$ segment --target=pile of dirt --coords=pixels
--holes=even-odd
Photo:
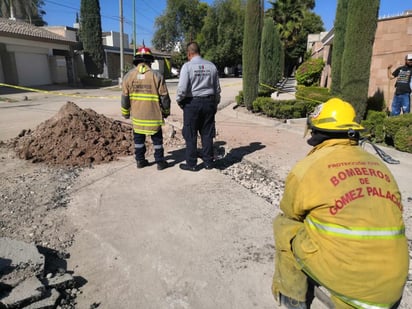
[[[48,164],[66,166],[88,166],[115,160],[121,156],[127,156],[133,154],[134,150],[134,146],[131,125],[125,124],[97,113],[90,109],[81,109],[75,103],[68,101],[59,111],[55,116],[42,123],[34,130],[23,130],[13,142],[14,148],[19,158],[35,162],[43,162]]]

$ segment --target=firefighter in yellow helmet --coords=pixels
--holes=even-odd
[[[162,127],[164,124],[164,119],[170,115],[170,98],[164,78],[161,74],[151,69],[151,64],[154,60],[151,50],[144,46],[138,49],[133,61],[135,68],[127,73],[122,84],[121,109],[122,116],[128,120],[131,116],[133,127],[133,132],[135,147],[135,157],[138,169],[149,165],[149,162],[145,158],[146,149],[145,142],[147,135],[151,136],[153,144],[155,161],[159,171],[169,167],[169,163],[165,160],[164,155]]]
[[[285,308],[309,308],[313,297],[313,289],[315,285],[321,285],[331,292],[332,300],[337,308],[396,308],[399,304],[408,273],[409,256],[402,213],[401,195],[395,179],[384,163],[377,157],[363,150],[358,144],[360,132],[364,128],[355,121],[355,111],[350,104],[337,98],[333,98],[317,107],[308,118],[308,126],[312,133],[307,142],[314,147],[306,157],[295,165],[287,177],[283,196],[280,203],[281,214],[276,217],[273,223],[276,251],[275,256],[275,271],[273,279],[272,290],[276,300]]]

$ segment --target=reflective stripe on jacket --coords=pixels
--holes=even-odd
[[[160,98],[165,97],[169,98],[167,87],[161,75],[153,71],[148,65],[141,63],[135,69],[130,71],[124,78],[122,95],[128,97],[130,100],[130,104],[122,101],[122,115],[127,116],[130,114],[135,134],[136,133],[152,135],[159,131],[161,127],[164,123]],[[165,111],[170,109],[170,98],[167,102],[169,105],[164,107]]]
[[[280,206],[286,216],[304,222],[304,226],[297,234],[293,242],[293,251],[303,270],[338,297],[356,308],[388,308],[400,298],[407,278],[409,260],[407,243],[402,215],[402,205],[400,192],[393,176],[384,163],[377,157],[368,153],[349,140],[333,139],[326,141],[315,147],[306,158],[298,163],[287,177],[284,194]]]

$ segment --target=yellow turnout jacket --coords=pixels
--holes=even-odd
[[[160,73],[153,71],[146,63],[140,63],[136,68],[128,72],[124,79],[122,87],[122,94],[121,111],[123,116],[127,117],[131,116],[134,132],[141,134],[152,135],[159,131],[164,122],[163,116],[167,117],[170,113],[170,99],[167,88],[163,78]]]
[[[377,157],[365,151],[350,140],[330,139],[313,148],[306,158],[298,163],[287,177],[284,194],[280,204],[281,209],[287,217],[303,222],[303,226],[298,232],[293,242],[292,247],[296,260],[307,274],[331,291],[334,295],[357,308],[388,308],[400,298],[407,278],[409,259],[402,212],[401,194],[393,176],[384,163]]]

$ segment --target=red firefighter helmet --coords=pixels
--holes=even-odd
[[[154,58],[152,54],[151,50],[143,45],[142,47],[138,48],[134,57],[134,61],[139,62],[147,62],[151,63],[154,62]]]

